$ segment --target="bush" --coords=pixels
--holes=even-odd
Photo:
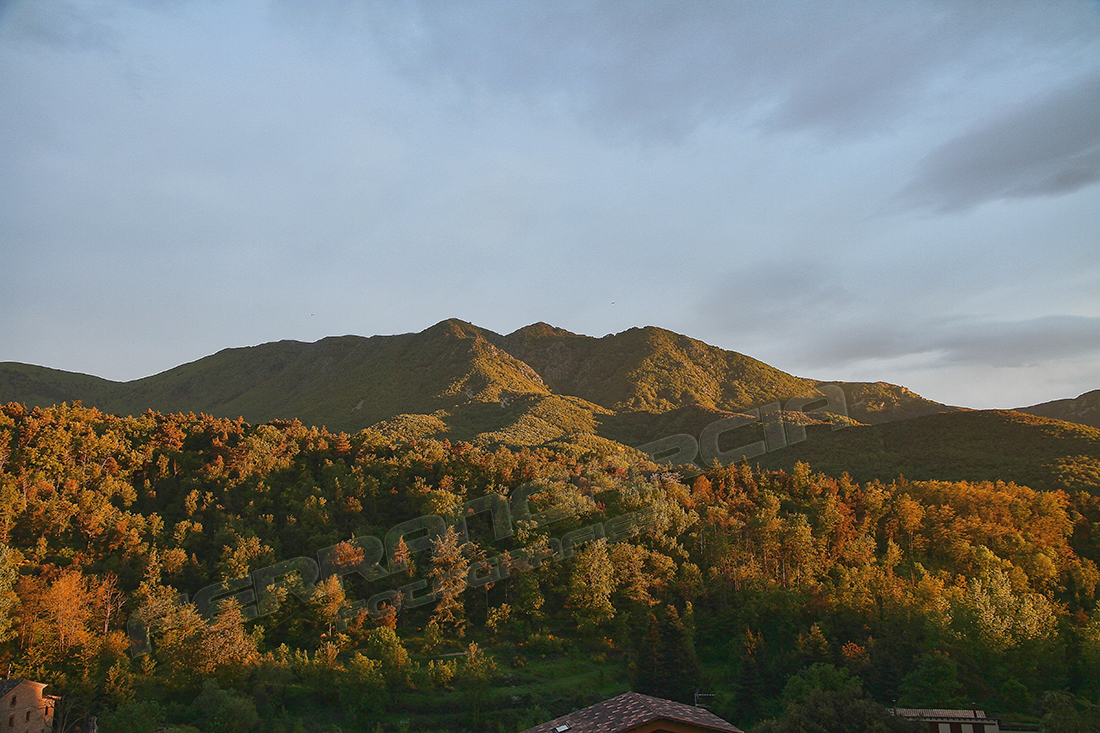
[[[156,733],[163,725],[165,714],[159,703],[154,700],[130,703],[119,706],[115,711],[104,713],[98,718],[99,729],[104,733]]]
[[[526,642],[522,644],[526,652],[533,654],[561,654],[564,650],[564,641],[560,637],[556,637],[551,634],[533,634]]]

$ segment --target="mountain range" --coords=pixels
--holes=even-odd
[[[675,434],[699,436],[710,424],[774,403],[785,407],[792,398],[822,397],[823,381],[793,376],[753,358],[656,327],[635,328],[596,339],[539,322],[503,335],[451,318],[416,334],[329,337],[313,343],[286,341],[226,350],[145,378],[123,382],[19,363],[0,363],[0,401],[42,406],[77,400],[108,413],[191,412],[243,418],[252,424],[287,418],[350,433],[370,428],[389,438],[435,437],[514,446],[569,446],[581,450],[607,447],[609,441],[635,447]],[[763,465],[787,466],[804,459],[819,470],[847,471],[859,479],[881,478],[1004,479],[1050,488],[1070,485],[1100,492],[1100,391],[1011,411],[971,411],[930,401],[897,384],[831,382],[843,390],[849,429],[837,430],[819,415],[779,413],[784,421],[807,426],[813,439],[756,458]],[[760,422],[730,431],[724,443],[741,445],[764,436]]]

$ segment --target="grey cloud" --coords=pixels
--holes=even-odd
[[[727,335],[773,349],[778,345],[819,368],[849,366],[862,362],[900,359],[917,360],[933,366],[976,365],[987,367],[1018,367],[1100,356],[1100,316],[1054,315],[1013,320],[944,313],[932,301],[920,306],[919,285],[914,290],[903,282],[875,283],[874,269],[853,272],[842,257],[787,265],[761,264],[729,275],[699,304],[706,323]]]
[[[61,50],[117,52],[124,35],[117,27],[117,8],[106,2],[75,2],[65,0],[0,0],[0,20],[12,38]],[[124,4],[154,13],[172,13],[195,2],[215,2],[219,0],[125,0]]]
[[[1100,73],[1093,73],[1068,86],[972,129],[932,151],[919,167],[913,179],[899,195],[900,200],[919,206],[948,210],[966,209],[989,200],[1066,194],[1100,181]]]
[[[1070,316],[1062,315],[1012,321],[996,321],[972,318],[935,319],[900,321],[888,324],[871,321],[857,329],[837,331],[828,344],[822,344],[819,356],[824,362],[836,364],[924,355],[937,365],[980,365],[996,367],[1019,367],[1100,355],[1100,317]]]
[[[1081,2],[980,4],[946,1],[807,3],[652,2],[629,4],[582,2],[470,3],[433,1],[427,2],[347,4],[367,11],[365,24],[399,71],[426,80],[449,79],[468,89],[562,98],[585,123],[606,134],[677,140],[703,122],[763,104],[772,108],[763,121],[766,130],[812,129],[845,136],[888,126],[910,109],[939,78],[990,64],[1027,64],[1050,50],[1100,36],[1100,23],[1091,8]],[[299,0],[280,0],[282,5],[297,5]]]
[[[845,312],[857,304],[857,296],[848,289],[839,269],[831,262],[762,265],[726,277],[704,302],[702,306],[710,321],[725,329],[743,334],[779,333],[810,327],[825,313],[835,314]]]
[[[471,2],[460,0],[329,0],[272,0],[276,17],[290,14],[323,16],[333,27],[357,27],[371,37],[399,72],[428,83],[447,79],[467,90],[529,96],[561,103],[584,124],[606,137],[678,140],[709,119],[719,119],[760,105],[764,130],[813,130],[846,137],[886,127],[905,114],[940,77],[990,63],[1027,63],[1052,50],[1100,37],[1100,16],[1086,4],[1075,0],[981,4],[963,0],[858,1],[838,3],[819,0],[754,4],[699,0],[689,3],[659,0],[628,4],[587,1]],[[12,5],[9,25],[23,38],[63,48],[112,47],[119,34],[105,5],[25,0]],[[126,0],[126,4],[154,12],[171,11],[196,0]]]
[[[83,51],[92,50],[114,50],[120,35],[112,25],[114,15],[102,7],[81,6],[61,0],[54,2],[13,2],[2,11],[7,31],[13,38],[58,49]]]
[[[901,6],[882,5],[866,9],[866,15],[847,30],[848,38],[839,37],[817,58],[809,59],[791,80],[782,100],[766,124],[769,129],[791,130],[817,128],[844,135],[875,129],[894,119],[923,92],[928,76],[964,55],[971,37],[989,31],[963,22],[952,14],[940,19],[898,11]]]
[[[1100,352],[1100,317],[1062,316],[1048,316],[1028,320],[1009,322],[973,323],[946,333],[941,342],[944,353],[944,361],[956,363],[985,363],[997,366],[1017,366],[1082,357]]]

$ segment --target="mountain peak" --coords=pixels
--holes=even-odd
[[[565,329],[554,326],[545,322],[540,321],[518,329],[507,335],[506,339],[522,338],[529,341],[549,337],[578,337],[578,335]]]
[[[444,336],[461,339],[474,338],[485,339],[496,334],[481,328],[471,323],[455,318],[448,318],[422,331],[419,335],[430,336]]]

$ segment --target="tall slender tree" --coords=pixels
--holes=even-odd
[[[434,541],[429,576],[432,580],[434,591],[438,594],[439,600],[434,610],[432,618],[442,629],[451,629],[460,637],[464,636],[466,626],[465,611],[461,594],[465,591],[469,569],[469,561],[458,542],[459,536],[452,526],[448,526],[446,532]]]

